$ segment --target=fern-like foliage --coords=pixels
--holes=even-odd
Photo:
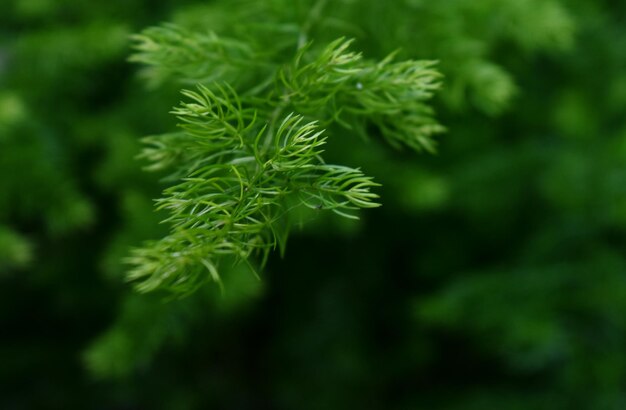
[[[171,78],[181,79],[188,83],[209,82],[216,80],[235,82],[255,71],[249,67],[257,66],[262,67],[265,62],[261,53],[257,53],[249,44],[235,39],[218,37],[214,32],[204,33],[195,33],[174,25],[164,25],[166,26],[149,28],[142,33],[134,36],[136,53],[130,57],[130,61],[147,65],[144,73],[152,86],[157,86]]]
[[[243,262],[253,267],[258,259],[262,267],[272,249],[284,250],[290,230],[290,212],[297,207],[327,210],[348,218],[357,218],[357,209],[378,207],[377,194],[371,190],[378,185],[358,168],[326,163],[321,156],[325,142],[332,132],[334,138],[350,138],[352,134],[368,136],[367,130],[374,129],[393,146],[432,151],[435,147],[431,136],[442,131],[427,103],[439,85],[439,75],[430,61],[394,61],[393,55],[378,62],[365,60],[360,53],[350,51],[351,40],[339,39],[318,50],[310,43],[301,44],[287,64],[277,61],[243,67],[240,60],[226,58],[233,49],[254,52],[253,48],[211,35],[185,39],[175,26],[149,30],[139,36],[135,60],[150,64],[154,78],[182,74],[199,83],[194,91],[184,90],[185,100],[171,112],[180,120],[181,131],[147,138],[142,157],[150,162],[148,169],[170,171],[168,179],[172,184],[157,201],[157,208],[169,212],[170,235],[133,251],[128,260],[133,266],[128,278],[137,282],[139,291],[149,291],[161,288],[184,294],[192,292],[207,281],[219,282],[224,264]],[[221,60],[214,71],[205,63],[213,58]],[[245,77],[259,79],[258,84],[238,80]]]

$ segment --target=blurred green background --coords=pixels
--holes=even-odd
[[[180,100],[175,80],[151,89],[128,60],[130,34],[168,20],[193,30],[229,32],[236,21],[302,24],[314,1],[266,0],[262,1],[10,0],[0,11],[0,409],[625,409],[626,397],[626,2],[613,0],[465,0],[329,1],[313,37],[322,41],[344,35],[355,39],[368,58],[380,58],[399,48],[401,57],[436,59],[446,79],[434,105],[448,132],[440,138],[437,156],[396,151],[376,141],[331,141],[341,162],[360,167],[381,182],[382,208],[362,212],[359,223],[322,215],[292,234],[285,258],[273,255],[260,283],[247,270],[234,271],[225,278],[225,293],[211,286],[186,299],[170,301],[163,294],[138,295],[125,281],[122,260],[130,247],[165,233],[152,202],[164,187],[158,176],[143,172],[135,157],[141,150],[140,137],[172,130],[176,121],[166,112]]]

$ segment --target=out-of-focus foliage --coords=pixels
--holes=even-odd
[[[6,228],[0,227],[0,273],[6,271],[10,268],[17,268],[27,266],[31,259],[32,255],[32,251],[30,243],[22,236],[13,231]]]
[[[554,0],[244,1],[159,1],[14,0],[0,12],[0,388],[0,407],[9,409],[62,408],[424,409],[623,409],[626,405],[626,123],[626,53],[625,4],[613,1]],[[284,257],[271,256],[260,281],[241,263],[223,275],[223,293],[216,287],[203,287],[187,299],[171,300],[162,294],[138,295],[124,281],[128,249],[168,234],[152,203],[170,183],[140,169],[141,137],[174,130],[174,118],[164,113],[180,101],[179,90],[220,77],[252,89],[264,83],[263,70],[233,70],[238,66],[276,61],[283,65],[292,61],[294,42],[322,46],[339,37],[351,38],[368,61],[380,60],[397,50],[396,60],[437,60],[444,87],[435,102],[438,120],[449,130],[438,139],[438,155],[426,155],[389,149],[374,126],[363,128],[368,139],[328,138],[324,160],[359,168],[383,185],[377,190],[385,206],[361,213],[359,222],[324,213],[302,212]],[[142,66],[128,63],[133,35],[167,21],[183,33],[171,50],[185,43],[186,36],[201,36],[203,44],[180,54],[165,51]],[[215,38],[228,40],[229,49],[215,49]]]

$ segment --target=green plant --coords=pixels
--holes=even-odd
[[[223,39],[214,34],[190,33],[176,27],[166,26],[148,30],[137,37],[135,61],[149,64],[152,79],[162,79],[173,72],[188,81],[200,81],[196,91],[183,90],[186,101],[172,111],[181,122],[182,131],[146,138],[142,157],[150,162],[149,170],[169,170],[168,181],[172,184],[157,202],[158,208],[169,211],[170,235],[133,251],[128,260],[133,266],[128,278],[139,281],[137,288],[143,292],[163,287],[186,295],[208,280],[219,282],[222,265],[243,261],[252,266],[251,257],[257,254],[263,267],[271,250],[278,248],[284,252],[295,208],[304,207],[314,210],[329,210],[348,218],[356,218],[356,209],[377,207],[376,183],[358,168],[326,163],[322,157],[323,147],[329,135],[335,138],[353,138],[379,134],[394,147],[434,151],[432,136],[444,130],[434,119],[427,102],[439,87],[439,74],[430,61],[394,61],[393,54],[378,62],[365,59],[361,54],[350,51],[351,42],[341,38],[319,49],[295,36],[291,45],[295,51],[293,59],[286,63],[271,58],[282,54],[265,44],[249,44],[230,39]],[[218,64],[216,69],[206,68],[207,60]]]

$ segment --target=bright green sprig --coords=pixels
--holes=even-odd
[[[394,62],[391,56],[379,62],[372,62],[349,50],[352,41],[340,39],[319,50],[308,44],[298,49],[292,62],[286,65],[273,62],[263,65],[239,66],[213,50],[228,50],[232,43],[214,36],[191,39],[189,44],[172,27],[144,32],[136,59],[152,65],[159,72],[185,76],[189,80],[209,79],[195,91],[182,91],[186,99],[171,112],[180,120],[180,132],[148,137],[142,157],[150,161],[149,170],[169,170],[172,184],[157,201],[157,208],[170,214],[165,221],[172,227],[169,235],[133,251],[127,261],[133,266],[128,279],[138,281],[138,290],[147,291],[163,288],[187,295],[207,281],[220,282],[224,264],[244,262],[253,267],[255,258],[263,266],[271,251],[277,248],[283,253],[290,229],[290,212],[301,205],[316,210],[328,210],[348,218],[357,218],[357,209],[378,207],[378,195],[371,191],[377,184],[358,169],[325,163],[321,155],[329,133],[322,128],[365,135],[365,126],[374,125],[391,145],[433,150],[432,135],[441,131],[426,103],[439,86],[439,74],[432,68],[433,62],[412,61]],[[271,80],[251,88],[231,78],[265,78],[271,64],[275,66]],[[196,59],[224,59],[229,68],[211,71]],[[253,49],[242,45],[234,48],[239,51]]]
[[[394,62],[394,53],[379,62],[365,61],[361,54],[348,51],[352,41],[339,39],[328,45],[312,62],[304,63],[308,46],[300,50],[293,65],[282,69],[279,74],[283,88],[283,98],[288,100],[296,111],[307,113],[324,112],[326,117],[365,136],[365,128],[368,122],[377,126],[390,144],[399,147],[404,144],[418,151],[424,149],[433,152],[435,148],[432,136],[443,132],[444,128],[434,120],[432,110],[426,103],[440,87],[440,74],[432,68],[436,63],[432,61],[412,61]]]
[[[186,139],[183,145],[187,155],[181,165],[184,169],[182,181],[166,190],[164,198],[157,200],[158,207],[171,213],[166,222],[172,225],[172,233],[164,239],[135,250],[128,260],[134,267],[128,278],[141,281],[138,288],[143,291],[165,288],[184,293],[192,291],[208,279],[218,281],[221,261],[246,261],[255,254],[265,260],[270,250],[279,247],[283,249],[286,242],[289,209],[295,197],[303,205],[318,209],[327,209],[345,216],[355,218],[353,211],[359,208],[379,206],[374,202],[378,196],[369,190],[378,185],[356,169],[324,164],[320,156],[326,138],[315,122],[306,122],[302,116],[291,114],[286,116],[274,134],[269,134],[267,128],[259,123],[253,111],[242,108],[234,90],[220,87],[220,95],[200,85],[197,92],[186,91],[185,95],[192,101],[183,103],[173,111],[181,121]],[[158,168],[169,166],[173,161],[167,151],[178,148],[166,146],[172,140],[169,134],[165,143],[155,144],[152,137],[148,156],[158,160],[154,165]]]

